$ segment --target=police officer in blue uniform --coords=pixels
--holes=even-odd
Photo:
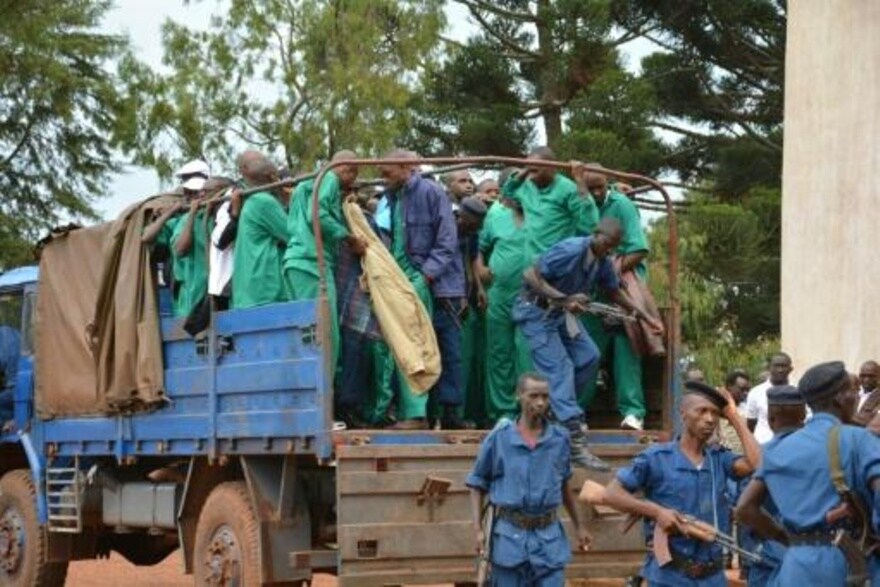
[[[520,328],[528,345],[535,368],[550,380],[550,400],[553,416],[569,430],[573,447],[572,465],[598,470],[608,470],[609,466],[588,451],[584,415],[576,400],[576,391],[597,375],[599,352],[580,320],[573,316],[585,313],[591,297],[600,287],[612,301],[633,312],[656,330],[662,330],[662,326],[651,319],[621,290],[618,276],[608,255],[617,248],[621,238],[621,226],[615,218],[602,219],[593,236],[568,238],[556,244],[539,257],[534,266],[525,271],[523,289],[513,308],[513,318]]]
[[[619,470],[606,489],[605,502],[609,507],[645,518],[645,534],[649,549],[641,574],[651,587],[718,587],[728,585],[723,567],[723,553],[719,545],[687,537],[685,516],[690,516],[712,525],[723,532],[729,533],[730,507],[725,489],[729,479],[739,479],[751,473],[760,462],[760,448],[743,419],[738,415],[735,402],[726,390],[717,390],[702,382],[687,381],[681,403],[682,434],[673,441],[654,445],[638,455],[629,466]],[[745,458],[711,442],[722,415],[731,423],[743,446]],[[653,551],[655,527],[658,535],[664,531],[669,537],[669,549],[672,559],[661,567]],[[632,494],[642,490],[646,499],[639,499]]]
[[[569,435],[566,429],[548,421],[549,385],[546,378],[536,373],[526,373],[518,380],[517,393],[521,414],[517,422],[502,419],[483,442],[473,469],[465,481],[470,488],[477,551],[491,562],[491,584],[503,587],[562,587],[564,583],[564,569],[571,556],[569,543],[557,513],[560,505],[564,505],[572,521],[580,548],[586,550],[592,538],[580,520],[572,494],[566,485],[571,476]],[[485,537],[481,522],[485,495],[495,512],[489,552],[484,554]]]
[[[809,369],[799,381],[798,389],[814,414],[802,429],[788,435],[766,449],[762,465],[737,506],[737,519],[751,526],[761,535],[789,545],[781,565],[770,586],[844,586],[850,573],[844,551],[834,543],[839,531],[847,531],[854,520],[849,516],[836,516],[844,504],[832,478],[832,471],[836,468],[855,497],[865,505],[869,517],[880,487],[880,439],[864,429],[848,425],[855,411],[856,391],[843,363],[836,361],[817,365]],[[760,508],[768,494],[776,505],[781,525]],[[834,467],[832,458],[838,459],[839,467]]]
[[[767,451],[804,425],[806,414],[805,402],[796,387],[789,385],[778,385],[770,388],[767,393],[768,403],[768,423],[774,434],[773,438],[761,447],[763,451]],[[761,541],[749,527],[741,526],[741,534],[748,537],[748,549],[753,549],[753,543],[762,557],[760,562],[750,564],[747,568],[747,583],[749,587],[765,587],[773,581],[781,564],[786,549],[785,545],[775,540]],[[762,509],[775,519],[778,517],[778,508],[766,493]],[[750,485],[744,490],[743,495],[755,490],[755,486]]]

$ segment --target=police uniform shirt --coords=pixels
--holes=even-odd
[[[680,449],[678,439],[650,447],[635,457],[631,464],[617,472],[617,480],[629,492],[644,491],[645,498],[660,505],[694,517],[715,526],[725,533],[730,531],[730,504],[726,496],[727,480],[736,478],[732,467],[741,456],[717,445],[707,446],[704,450],[704,459],[698,469]],[[652,553],[648,553],[641,575],[652,585],[676,585],[727,586],[723,571],[700,580],[690,579],[669,565],[660,567]],[[674,555],[691,559],[701,563],[708,563],[722,558],[721,546],[675,535],[669,539],[670,550]],[[646,519],[644,527],[646,539],[650,544],[653,534],[655,521]]]
[[[534,448],[530,448],[523,439],[515,423],[504,419],[483,441],[473,469],[466,479],[466,486],[488,493],[489,502],[494,506],[514,509],[526,514],[537,515],[556,510],[563,502],[563,491],[571,474],[569,433],[563,427],[548,423]],[[524,530],[503,519],[497,519],[494,525],[490,558],[493,564],[512,569],[526,562],[539,569],[554,569],[563,567],[571,558],[570,547],[561,522],[557,521],[544,528],[531,531]]]

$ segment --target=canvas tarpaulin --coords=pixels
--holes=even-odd
[[[155,278],[150,262],[149,249],[140,243],[141,234],[153,211],[180,201],[172,196],[158,196],[132,206],[123,212],[115,222],[52,234],[42,249],[40,263],[40,280],[35,322],[35,396],[38,415],[43,418],[70,415],[98,414],[147,409],[164,401],[162,351]]]

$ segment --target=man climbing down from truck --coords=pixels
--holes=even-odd
[[[565,428],[548,421],[549,383],[545,376],[531,372],[521,376],[517,384],[517,395],[521,416],[515,421],[503,419],[483,441],[473,469],[464,482],[470,489],[473,526],[477,553],[491,563],[490,585],[560,587],[564,584],[564,568],[571,558],[571,551],[565,531],[557,515],[559,506],[564,505],[572,521],[580,550],[588,550],[592,538],[582,523],[572,494],[566,485],[572,474],[569,457],[571,451],[569,433]],[[489,527],[483,528],[484,499],[486,495],[493,515],[487,517],[493,522]]]
[[[572,462],[577,466],[599,470],[608,470],[609,466],[588,451],[584,413],[577,403],[575,391],[596,375],[599,355],[595,344],[586,332],[582,323],[576,316],[586,312],[591,299],[600,289],[615,303],[632,312],[654,329],[662,331],[662,326],[647,316],[641,308],[635,306],[626,293],[620,289],[618,277],[608,256],[620,244],[621,226],[614,218],[603,219],[592,236],[568,238],[555,245],[537,259],[534,266],[524,272],[524,284],[513,310],[513,317],[525,336],[536,369],[549,379],[551,387],[550,400],[554,417],[570,430],[572,441]]]

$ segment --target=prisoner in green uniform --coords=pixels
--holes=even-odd
[[[642,376],[642,360],[634,351],[622,325],[606,325],[600,317],[587,315],[584,320],[588,333],[597,346],[602,357],[609,360],[619,411],[628,427],[633,427],[633,418],[638,421],[636,427],[640,427],[646,414]],[[628,197],[612,188],[608,188],[604,177],[592,173],[588,177],[588,188],[599,203],[601,218],[611,217],[619,221],[622,231],[622,238],[616,254],[622,256],[625,264],[631,265],[639,279],[645,279],[646,271],[643,259],[649,250],[638,209]],[[586,410],[595,396],[597,383],[595,379],[589,382],[579,398],[582,407]],[[608,302],[600,297],[599,301]]]
[[[598,224],[599,216],[595,203],[589,194],[581,196],[574,182],[551,168],[534,166],[510,176],[502,188],[502,194],[520,204],[525,218],[527,260],[529,264],[551,247],[566,238],[591,234]],[[551,160],[556,159],[551,150],[545,147],[538,147],[528,158],[535,160]]]
[[[405,215],[403,213],[403,206],[404,190],[401,190],[392,209],[392,232],[391,253],[397,263],[412,285],[417,295],[424,305],[430,316],[433,311],[432,297],[429,285],[424,276],[411,262],[407,254],[406,243]],[[426,417],[427,413],[428,393],[418,394],[413,392],[402,376],[398,374],[399,392],[397,418],[401,421],[412,420]]]
[[[492,205],[489,211],[479,238],[480,260],[485,264],[487,259],[492,278],[487,294],[486,327],[486,345],[485,349],[487,386],[486,407],[488,418],[493,421],[516,414],[518,407],[515,389],[517,376],[533,369],[529,349],[514,323],[511,315],[513,304],[522,285],[522,275],[527,267],[525,245],[525,235],[522,214],[513,208],[516,204],[508,199],[501,204]]]
[[[232,307],[237,309],[254,307],[286,300],[281,263],[283,250],[289,238],[286,213],[280,201],[269,192],[258,192],[247,197],[240,213],[234,251],[232,286]]]
[[[170,254],[173,283],[172,287],[173,295],[172,311],[175,317],[185,317],[189,315],[202,298],[206,295],[208,271],[206,253],[205,210],[199,207],[193,220],[191,245],[186,253],[180,254],[177,249],[177,244],[187,224],[189,216],[193,214],[192,210],[187,214],[178,214],[167,219],[164,223],[153,241],[154,246],[162,246],[168,249]],[[210,232],[212,224],[206,229]]]

